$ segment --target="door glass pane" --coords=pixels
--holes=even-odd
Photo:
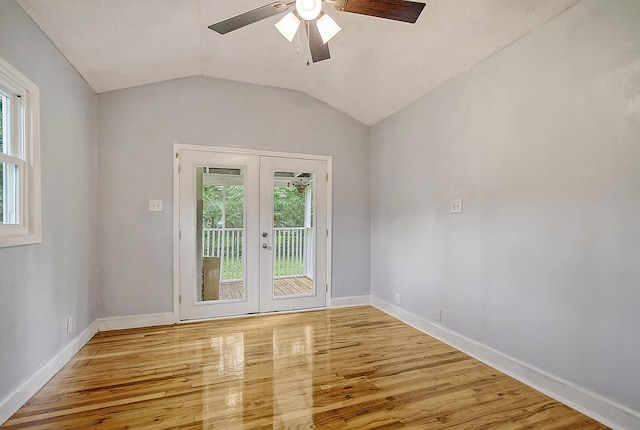
[[[198,271],[201,275],[198,295],[199,301],[242,300],[246,299],[245,270],[245,190],[243,169],[218,167],[200,167],[198,171],[196,183],[197,191],[197,225],[199,242],[197,246],[200,266]]]
[[[274,175],[273,200],[273,284],[272,293],[274,298],[280,298],[304,295],[313,295],[315,291],[313,279],[314,265],[314,194],[313,173],[275,171]]]

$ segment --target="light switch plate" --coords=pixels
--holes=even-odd
[[[463,202],[462,198],[452,198],[450,204],[451,202],[451,213],[462,213],[463,209]]]
[[[163,210],[163,201],[161,200],[149,200],[149,211],[154,212],[162,212]]]

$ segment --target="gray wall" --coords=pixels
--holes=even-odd
[[[369,295],[370,280],[369,159],[369,128],[307,95],[292,91],[208,78],[197,77],[176,80],[102,94],[98,98],[98,175],[100,266],[100,317],[108,317],[173,312],[172,259],[172,144],[183,143],[327,155],[333,155],[333,238],[333,297]],[[164,200],[164,213],[148,212],[148,199]]]
[[[43,242],[39,244],[0,249],[0,401],[25,381],[96,319],[97,254],[96,175],[96,95],[38,28],[13,0],[1,0],[0,5],[0,55],[40,87],[40,96]],[[74,317],[74,333],[66,334],[66,316]]]
[[[432,320],[435,307],[443,309],[443,326],[632,408],[640,411],[640,263],[640,1],[630,0],[613,2],[587,0],[372,129],[372,295],[392,303],[396,292],[401,294],[401,308]],[[464,197],[464,214],[448,213],[452,197]]]
[[[101,317],[172,312],[172,142],[332,155],[334,159],[334,297],[369,294],[370,274],[372,294],[390,302],[398,291],[405,309],[430,319],[436,306],[443,309],[443,326],[640,411],[640,347],[637,336],[640,271],[636,250],[640,249],[640,50],[640,2],[631,0],[612,2],[585,0],[558,18],[372,129],[369,153],[370,129],[312,98],[296,92],[205,78],[183,79],[99,95],[96,123],[96,95],[13,1],[0,1],[0,55],[30,77],[41,89],[43,244],[0,249],[0,396],[2,400],[95,319],[98,283]],[[447,212],[450,197],[465,198],[465,213],[456,216]],[[149,213],[146,205],[151,197],[164,199],[165,212]],[[75,328],[71,336],[65,333],[65,317],[74,316]],[[98,131],[98,176],[96,184],[96,126]],[[97,223],[100,257],[95,243]],[[96,260],[102,265],[96,277]]]

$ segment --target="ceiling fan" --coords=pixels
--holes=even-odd
[[[225,34],[275,15],[288,11],[295,4],[294,10],[285,15],[275,25],[282,35],[291,43],[301,24],[301,20],[306,31],[313,63],[325,60],[330,58],[328,41],[338,33],[341,29],[329,15],[322,12],[322,2],[332,4],[336,10],[358,14],[411,23],[416,22],[426,3],[403,0],[292,0],[287,2],[277,1],[219,22],[211,25],[208,28],[220,34]]]

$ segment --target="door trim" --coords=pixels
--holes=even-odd
[[[172,152],[173,168],[173,314],[175,323],[189,322],[180,320],[179,306],[180,302],[180,256],[179,252],[180,208],[179,175],[180,162],[178,153],[183,150],[190,150],[226,154],[243,154],[261,156],[304,159],[325,161],[327,168],[327,238],[326,261],[326,290],[325,309],[331,301],[332,295],[332,210],[332,156],[326,155],[295,153],[220,147],[214,146],[174,143]],[[284,313],[291,311],[280,311]]]

